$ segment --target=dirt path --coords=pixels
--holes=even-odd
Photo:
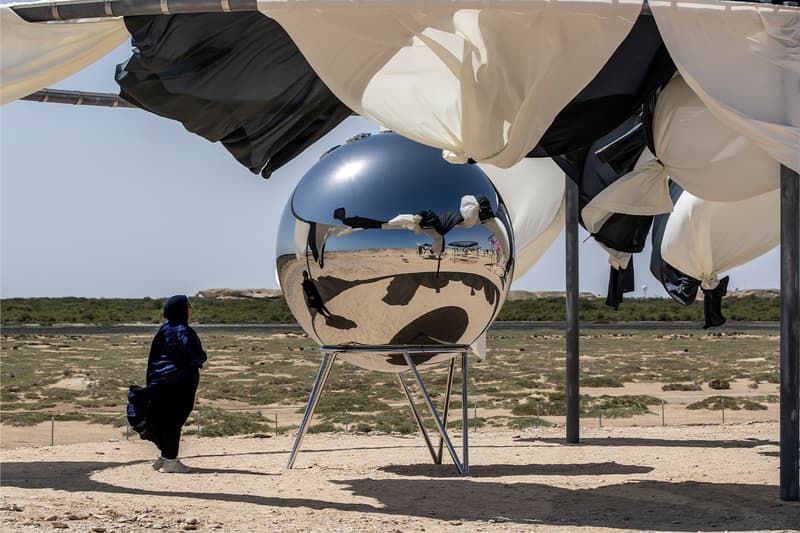
[[[433,465],[420,437],[326,434],[308,435],[293,471],[283,471],[291,438],[185,438],[182,453],[193,474],[159,474],[149,467],[155,450],[148,442],[118,440],[47,447],[16,448],[2,451],[0,527],[3,531],[51,531],[55,528],[95,532],[168,530],[271,531],[605,531],[628,530],[677,531],[796,531],[800,524],[800,504],[781,502],[778,496],[778,423],[763,422],[720,426],[625,427],[582,428],[582,445],[565,445],[563,427],[521,432],[477,432],[470,436],[470,476],[460,477],[451,463]]]

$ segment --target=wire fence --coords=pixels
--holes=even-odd
[[[581,424],[585,427],[695,425],[719,425],[777,420],[778,396],[766,394],[747,394],[715,395],[704,394],[674,395],[658,399],[658,403],[649,402],[645,412],[633,415],[620,414],[618,409],[599,406],[581,414]],[[124,413],[118,411],[66,412],[39,411],[8,411],[0,414],[0,423],[6,428],[17,426],[17,433],[24,433],[30,437],[24,440],[31,445],[51,445],[88,441],[72,433],[68,439],[61,436],[58,425],[66,429],[66,423],[98,423],[116,428],[115,438],[130,440],[139,438],[130,426]],[[527,410],[528,416],[497,415],[497,408],[479,406],[475,401],[468,409],[470,431],[514,429],[561,426],[566,425],[566,416],[549,414],[553,404],[537,402]],[[301,417],[302,406],[287,406],[277,409],[270,407],[249,407],[225,409],[212,408],[214,412],[254,414],[261,427],[269,427],[267,436],[293,435]],[[214,420],[209,414],[212,410],[206,406],[194,409],[184,428],[184,435],[198,438],[206,436],[204,427],[213,426]],[[348,433],[354,432],[359,413],[354,414],[346,410],[335,417],[339,421],[334,429]],[[456,430],[461,426],[460,405],[456,413],[451,407],[450,426],[455,425]],[[416,421],[405,403],[392,404],[393,409],[407,409],[411,427],[416,428]],[[315,416],[311,426],[330,417],[330,413]],[[35,420],[20,423],[13,420],[28,416]],[[703,402],[707,402],[705,408],[689,408]],[[3,447],[7,447],[5,438],[0,437]]]

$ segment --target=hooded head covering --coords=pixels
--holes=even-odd
[[[174,295],[168,299],[164,307],[164,315],[171,324],[184,324],[188,322],[188,299],[186,295]]]

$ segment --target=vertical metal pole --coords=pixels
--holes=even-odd
[[[468,435],[469,431],[468,414],[468,354],[466,351],[462,353],[462,434],[462,452],[463,470],[462,474],[467,474],[469,471],[469,452]]]
[[[725,423],[725,400],[723,397],[721,400],[721,407],[722,425],[726,424]]]
[[[279,434],[278,427],[278,416],[276,411],[274,414],[275,437],[276,436],[277,438]]]
[[[579,193],[577,184],[565,175],[565,203],[566,219],[565,224],[566,258],[566,442],[571,443],[578,443],[580,431],[579,410],[579,333],[578,304],[579,286],[578,237]]]
[[[54,444],[54,415],[51,415],[51,441],[50,445],[53,446]]]
[[[662,427],[665,426],[665,402],[662,398],[661,403],[661,409]]]
[[[800,501],[800,316],[800,175],[782,164],[781,169],[781,289],[780,378],[780,498],[785,501]]]

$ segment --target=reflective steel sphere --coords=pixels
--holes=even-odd
[[[283,213],[278,233],[277,274],[287,303],[299,323],[309,335],[322,345],[412,345],[471,344],[487,329],[505,300],[513,275],[513,235],[506,208],[487,176],[477,165],[454,165],[443,160],[440,150],[422,145],[390,132],[357,137],[326,153],[301,179]],[[401,356],[341,354],[341,358],[368,368],[392,371],[405,364]],[[417,364],[453,356],[417,356]]]

